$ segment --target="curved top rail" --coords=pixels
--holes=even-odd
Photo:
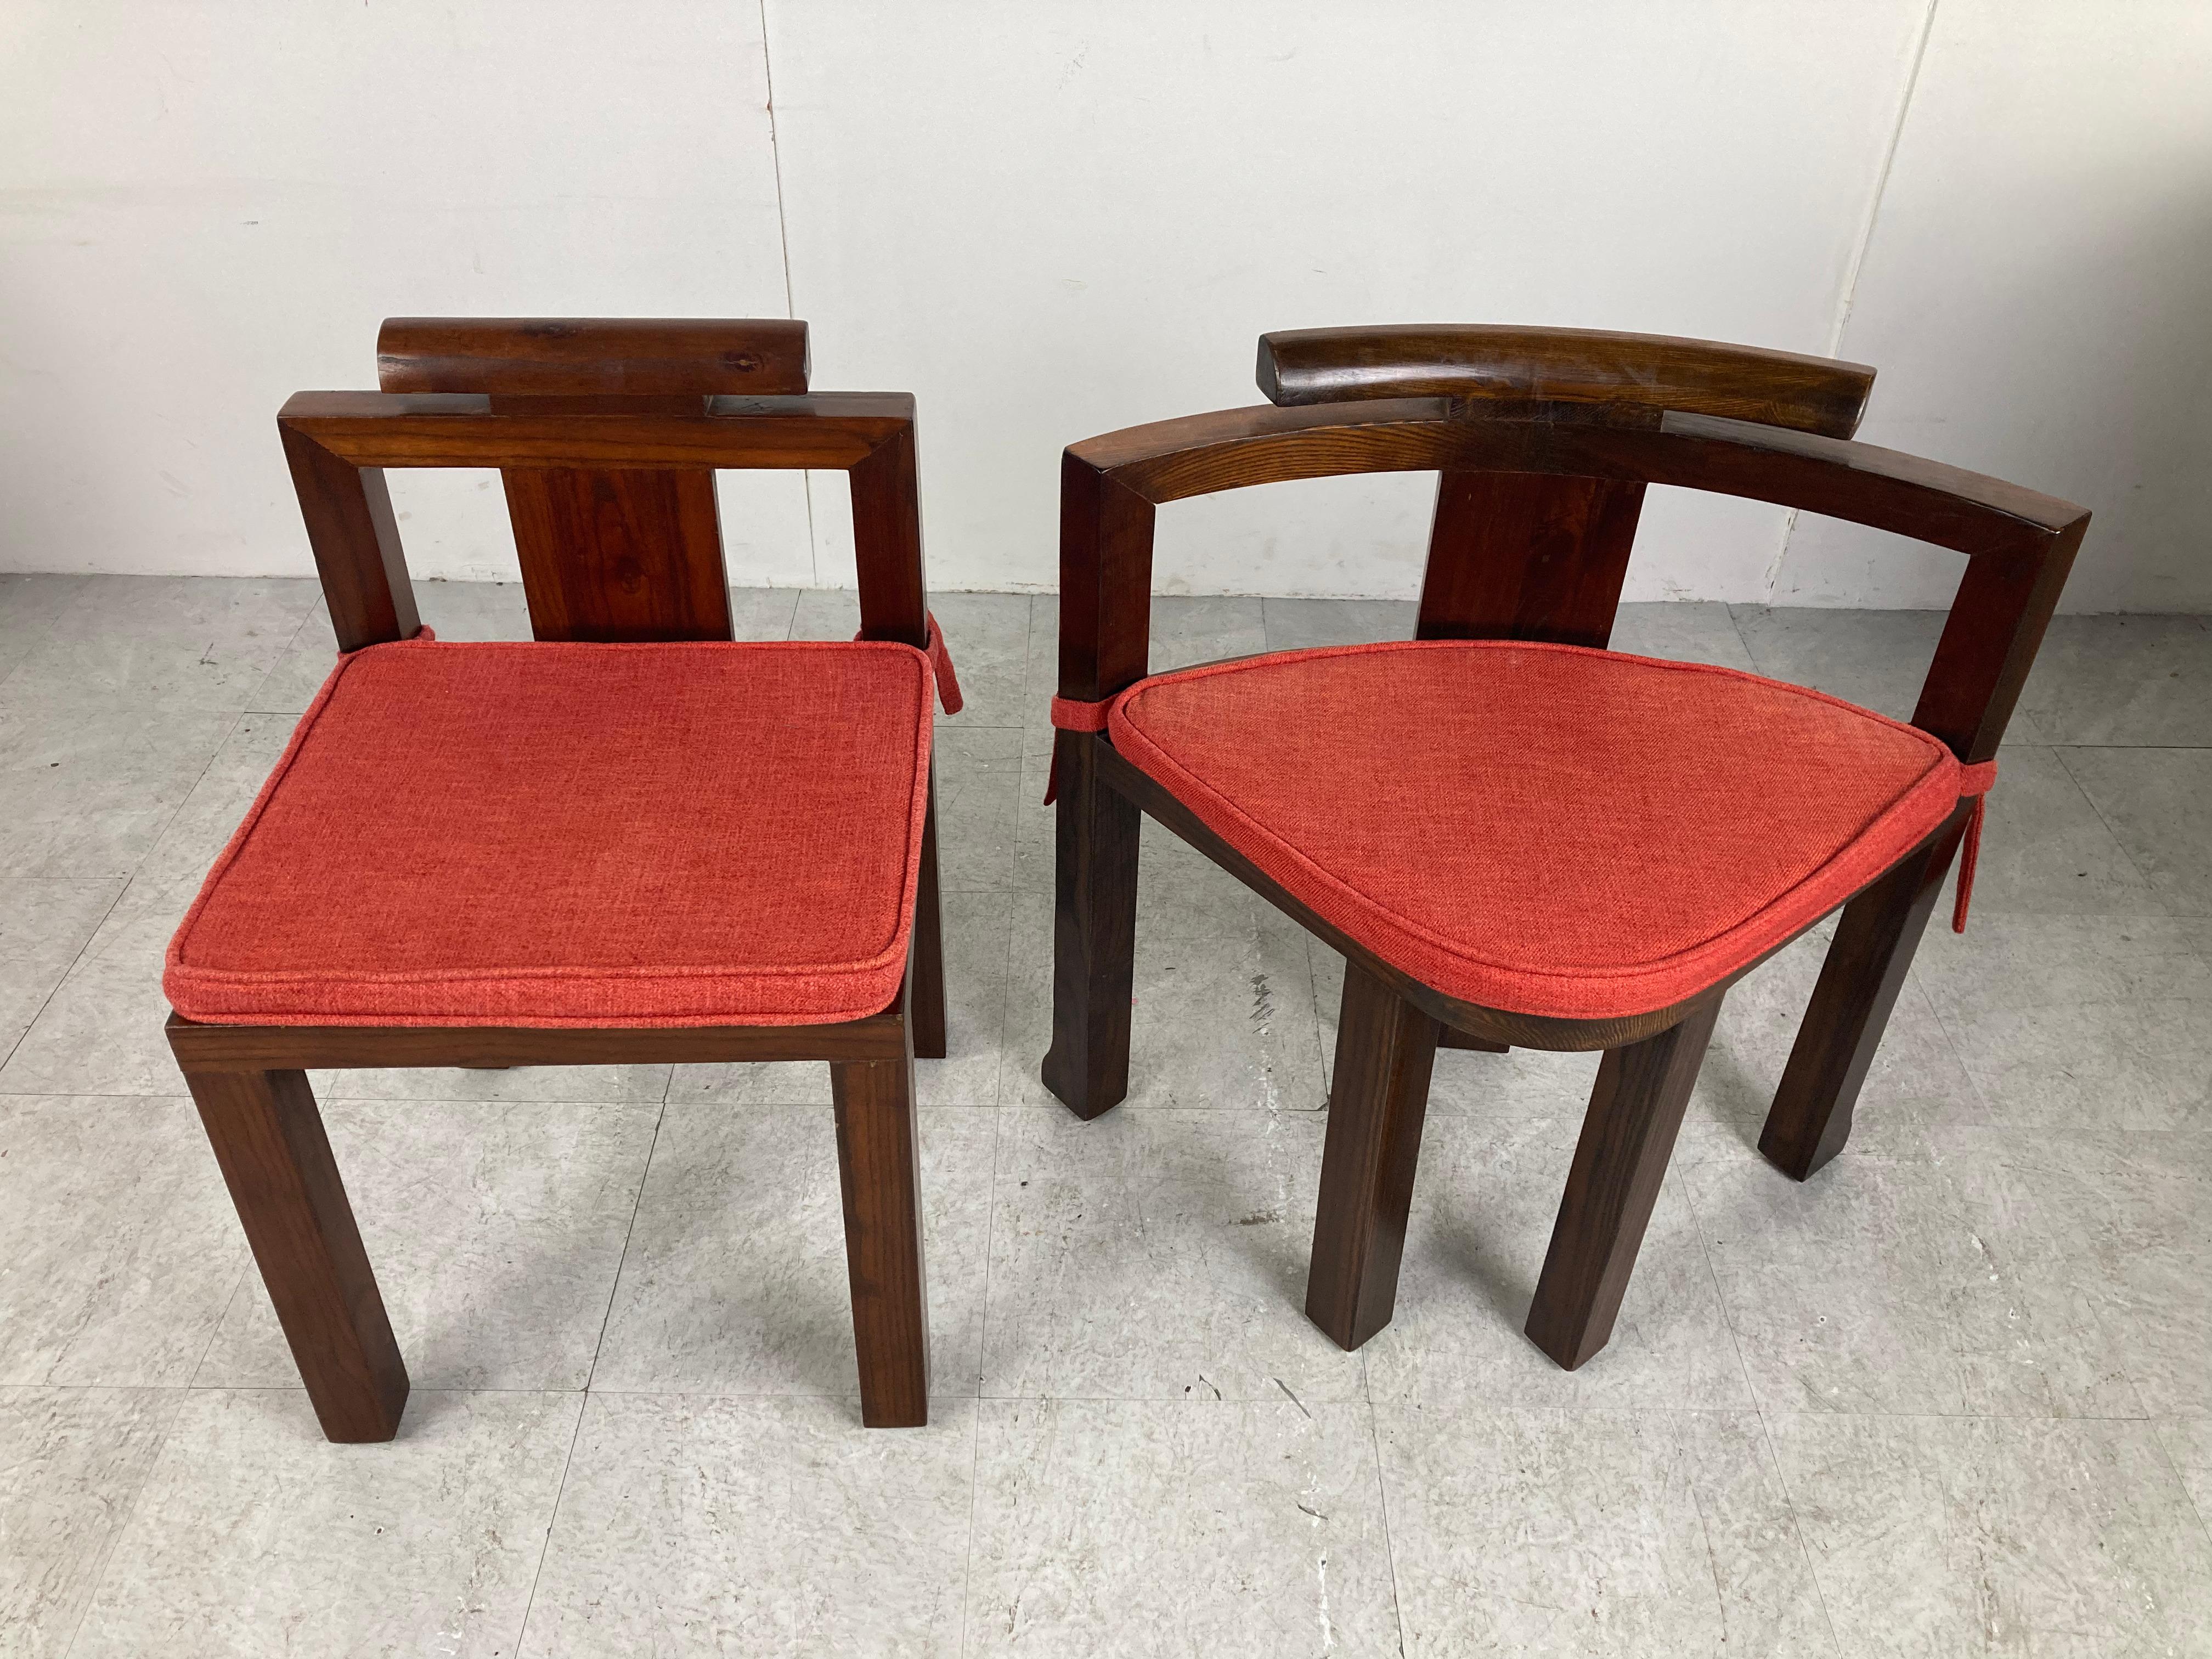
[[[378,341],[379,386],[386,392],[446,392],[537,396],[799,395],[808,392],[809,330],[805,321],[778,319],[655,319],[391,318],[383,322]]]
[[[1709,341],[1601,331],[1497,325],[1393,325],[1277,331],[1260,337],[1257,384],[1272,403],[1287,407],[1355,399],[1436,397],[1608,404],[1714,416],[1844,439],[1856,432],[1875,378],[1874,369],[1855,363]]]
[[[1746,496],[1860,522],[1973,555],[2041,540],[2086,518],[2086,508],[2006,482],[1879,447],[1723,418],[1669,412],[1658,428],[1455,416],[1445,399],[1430,397],[1291,410],[1264,405],[1168,420],[1097,436],[1071,447],[1067,454],[1146,501],[1158,503],[1261,483],[1371,471],[1460,469],[1613,477]]]

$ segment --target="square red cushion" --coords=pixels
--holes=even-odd
[[[406,643],[366,648],[340,660],[170,945],[163,986],[178,1013],[208,1023],[683,1026],[811,1024],[861,1018],[888,1006],[904,977],[928,791],[933,672],[922,652],[892,643]]]
[[[1143,680],[1115,701],[1107,726],[1115,747],[1291,894],[1378,957],[1447,995],[1492,1009],[1575,1019],[1623,1017],[1671,1007],[1755,962],[1872,881],[1945,822],[1960,799],[1960,766],[1935,736],[1812,690],[1730,670],[1562,646],[1509,641],[1431,641],[1285,652]]]

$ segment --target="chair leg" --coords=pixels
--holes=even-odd
[[[1434,1018],[1408,1002],[1355,962],[1346,962],[1306,1306],[1309,1317],[1347,1352],[1358,1348],[1389,1322],[1392,1316],[1432,1066],[1441,1028]]]
[[[1053,1039],[1042,1066],[1043,1083],[1080,1119],[1093,1119],[1123,1100],[1127,1086],[1141,811],[1106,783],[1092,762],[1093,738],[1060,732],[1056,858]]]
[[[1959,836],[1948,833],[1905,860],[1845,906],[1761,1135],[1759,1149],[1771,1164],[1796,1180],[1804,1181],[1841,1151],[1851,1131],[1854,1105],[1940,890]]]
[[[395,1437],[410,1386],[304,1071],[186,1072],[185,1079],[322,1428],[332,1443],[383,1442]]]
[[[947,1030],[933,763],[929,806],[926,817],[916,897],[912,963],[913,988],[908,1008],[915,1054],[919,1058],[942,1059],[947,1055]]]
[[[1564,1369],[1577,1370],[1608,1341],[1722,1000],[1717,995],[1680,1024],[1632,1044],[1605,1053],[1528,1321],[1525,1334]]]
[[[830,1067],[863,1423],[867,1427],[921,1426],[927,1424],[929,1362],[918,1154],[911,1060],[832,1062]]]

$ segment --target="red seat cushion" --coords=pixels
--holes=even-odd
[[[1382,958],[1447,995],[1493,1009],[1577,1019],[1620,1017],[1671,1006],[1750,964],[1869,883],[1939,825],[1958,804],[1960,766],[1935,737],[1826,696],[1737,672],[1563,646],[1502,641],[1437,641],[1300,651],[1193,669],[1140,682],[1115,702],[1108,725],[1115,745],[1294,896]]]
[[[341,660],[170,945],[163,986],[180,1015],[207,1022],[331,1024],[678,1025],[812,1024],[864,1017],[889,1006],[904,975],[928,789],[932,672],[922,652],[889,643],[407,643],[367,648]]]

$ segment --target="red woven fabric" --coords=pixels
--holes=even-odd
[[[1057,729],[1089,732],[1107,730],[1111,702],[1085,702],[1054,696],[1050,704],[1050,722]]]
[[[1959,866],[1952,924],[1954,933],[1965,933],[1978,866],[1988,794],[1994,787],[1998,769],[1996,759],[1960,766],[1960,795],[1963,798],[1972,798],[1973,805],[1966,830]]]
[[[811,1024],[862,1017],[888,1006],[904,975],[927,793],[932,672],[924,653],[897,643],[430,644],[410,641],[366,648],[341,659],[170,945],[163,986],[179,1014],[215,1023],[655,1026]]]
[[[1559,646],[1498,641],[1395,643],[1279,653],[1158,677],[1134,686],[1115,702],[1108,726],[1116,747],[1303,902],[1391,963],[1447,994],[1487,1007],[1559,1018],[1609,1018],[1668,1007],[1741,969],[1872,881],[1942,822],[1960,798],[1959,763],[1936,737],[1816,692],[1731,671]]]
[[[1112,701],[1086,702],[1065,698],[1055,695],[1050,702],[1050,722],[1057,729],[1086,733],[1106,730]],[[1057,799],[1058,748],[1056,741],[1048,764],[1046,787],[1042,804],[1050,805]]]

